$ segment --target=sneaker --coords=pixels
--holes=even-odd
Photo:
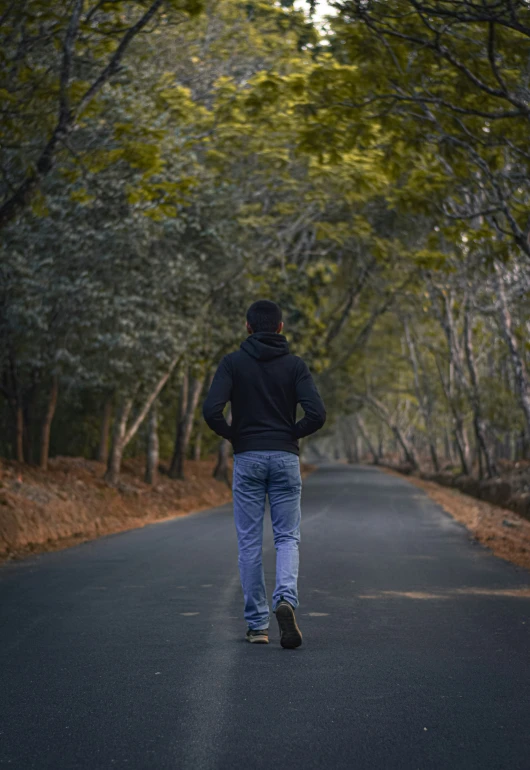
[[[246,640],[251,643],[264,644],[268,644],[269,642],[268,629],[262,629],[258,630],[248,628],[246,635]]]
[[[279,627],[280,633],[280,643],[283,648],[292,649],[299,647],[302,643],[302,635],[296,621],[294,609],[286,600],[281,600],[277,606],[275,612]]]

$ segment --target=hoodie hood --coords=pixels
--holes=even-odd
[[[258,332],[250,335],[241,343],[241,349],[256,359],[263,361],[267,361],[289,354],[289,348],[287,339],[282,334],[267,332]]]

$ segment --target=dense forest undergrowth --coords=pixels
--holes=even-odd
[[[307,359],[325,400],[329,419],[322,445],[347,457],[393,458],[417,472],[452,473],[471,488],[507,495],[505,467],[530,460],[530,156],[527,149],[530,112],[530,8],[524,0],[388,0],[338,1],[325,24],[292,2],[217,0],[74,0],[67,4],[0,1],[0,454],[24,476],[50,473],[67,457],[99,462],[109,498],[127,475],[128,463],[145,464],[139,476],[155,488],[159,457],[169,458],[167,482],[181,482],[192,459],[226,479],[230,450],[203,426],[199,407],[219,359],[242,341],[245,308],[258,297],[272,298],[282,306],[291,350]],[[513,481],[524,476],[518,470],[510,480],[510,496],[528,494]]]

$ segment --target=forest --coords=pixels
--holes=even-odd
[[[162,457],[170,478],[182,479],[186,461],[219,453],[216,476],[226,476],[229,449],[203,425],[200,405],[220,358],[242,342],[246,307],[259,297],[280,303],[292,352],[307,359],[329,412],[327,432],[313,453],[334,452],[352,461],[394,462],[436,473],[448,468],[479,479],[495,479],[503,466],[530,460],[530,142],[530,7],[527,0],[356,0],[331,3],[325,17],[314,3],[223,0],[0,0],[0,395],[0,453],[6,460],[46,469],[52,456],[85,457],[106,463],[106,483],[116,486],[125,457],[145,457],[146,482],[153,483]]]

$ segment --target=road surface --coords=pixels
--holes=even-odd
[[[0,665],[0,766],[62,770],[105,768],[195,770],[301,769],[359,770],[430,769],[530,770],[530,573],[504,562],[470,541],[466,531],[409,482],[371,469],[336,464],[322,467],[304,482],[299,620],[305,644],[296,651],[282,650],[273,618],[270,646],[244,643],[235,537],[229,506],[102,539],[67,550],[8,564],[0,569],[1,656]],[[265,529],[265,566],[268,585],[272,589],[274,554],[269,528]]]

